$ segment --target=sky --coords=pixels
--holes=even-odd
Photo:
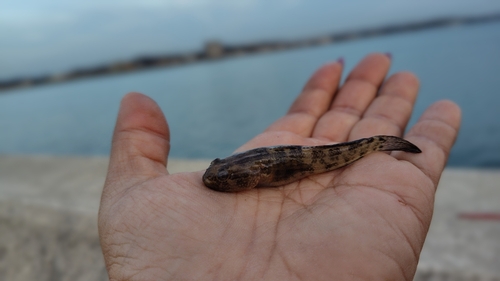
[[[56,0],[2,0],[0,4],[0,80],[23,76],[39,75],[130,59],[143,55],[149,55],[184,52],[200,49],[205,41],[213,39],[229,43],[240,43],[272,39],[292,39],[360,28],[446,16],[486,14],[500,12],[500,0],[424,0],[418,1],[396,0],[354,0],[350,1],[326,0],[172,0],[165,1],[155,0],[94,0],[78,1]]]

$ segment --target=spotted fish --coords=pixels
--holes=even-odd
[[[302,146],[292,145],[268,147],[262,147],[235,154],[223,159],[214,159],[202,177],[204,184],[211,189],[224,192],[236,192],[251,189],[257,187],[270,187],[281,186],[309,176],[334,170],[350,164],[373,152],[380,151],[403,151],[413,153],[420,153],[421,151],[417,146],[399,137],[381,135],[333,145],[311,146]]]

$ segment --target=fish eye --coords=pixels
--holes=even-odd
[[[228,171],[226,169],[222,169],[218,171],[217,177],[222,180],[223,180],[227,179],[228,175]]]

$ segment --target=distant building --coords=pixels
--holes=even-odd
[[[224,51],[222,44],[218,41],[207,41],[205,45],[205,51],[206,55],[210,58],[216,58],[221,57]]]

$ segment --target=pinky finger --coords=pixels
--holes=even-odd
[[[423,114],[416,124],[410,129],[405,138],[419,147],[423,153],[416,155],[411,155],[407,153],[395,153],[394,155],[397,159],[406,160],[412,163],[416,166],[431,179],[436,187],[441,174],[446,164],[449,154],[458,134],[461,118],[461,111],[457,104],[450,101],[444,100],[432,104]]]

